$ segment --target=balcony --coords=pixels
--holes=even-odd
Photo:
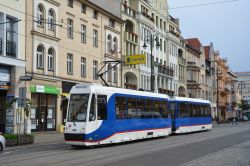
[[[126,32],[124,32],[125,34],[124,33],[125,40],[126,40],[133,43],[137,45],[138,43],[138,35],[131,32],[124,31]]]
[[[197,81],[193,80],[187,80],[187,88],[190,89],[201,89],[200,86],[200,85]]]
[[[142,12],[141,14],[146,18],[151,21],[154,22],[154,18],[149,15],[146,13]]]
[[[187,62],[187,70],[190,70],[200,72],[200,69],[196,63],[197,62]]]
[[[128,83],[125,83],[125,88],[128,89],[137,90],[137,85],[132,84]]]
[[[2,38],[0,38],[0,54],[2,54]]]
[[[186,65],[186,60],[183,58],[179,57],[178,60],[179,64],[184,65]]]
[[[16,43],[13,41],[8,41],[7,39],[6,44],[6,54],[7,56],[16,57]]]
[[[135,10],[134,10],[127,6],[128,5],[124,3],[123,6],[123,12],[127,15],[133,18],[135,18],[136,13]]]
[[[158,65],[158,73],[164,75],[166,75],[170,77],[173,77],[174,71],[173,69],[165,66],[160,65],[159,67]]]

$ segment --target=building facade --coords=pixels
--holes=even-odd
[[[6,110],[5,106],[6,102],[10,101],[15,98],[18,98],[19,94],[19,88],[25,86],[25,82],[20,80],[20,76],[24,76],[25,74],[26,59],[25,58],[25,47],[26,43],[25,36],[25,14],[26,10],[25,6],[26,2],[25,0],[21,0],[17,1],[1,1],[0,12],[0,18],[1,22],[0,27],[0,132],[7,133],[17,133],[17,123],[19,123],[16,119],[17,112],[13,110],[17,108],[17,104],[13,109]]]
[[[67,0],[63,1],[49,0],[33,0],[33,3],[27,3],[27,13],[34,13],[34,15],[28,15],[26,20],[35,20],[27,23],[27,36],[26,57],[29,61],[26,70],[26,74],[33,77],[32,81],[28,82],[26,86],[29,90],[28,96],[31,100],[32,105],[30,118],[32,131],[40,131],[57,130],[59,126],[63,124],[66,116],[66,112],[68,97],[67,95],[74,84],[80,83],[102,83],[106,82],[111,86],[121,86],[121,72],[113,63],[113,61],[120,61],[121,55],[119,52],[121,45],[120,41],[121,37],[121,26],[123,22],[120,18],[103,9],[97,4],[93,2],[82,0]],[[100,81],[98,74],[101,74],[105,81]],[[108,67],[110,72],[104,73]],[[108,64],[104,61],[111,61]]]

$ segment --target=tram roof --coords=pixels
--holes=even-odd
[[[198,98],[194,98],[180,97],[173,97],[175,98],[171,98],[171,100],[176,101],[185,101],[190,102],[205,103],[210,104],[210,101]]]
[[[110,87],[102,86],[101,84],[89,83],[85,83],[83,84],[78,84],[74,86],[73,87],[70,92],[70,93],[77,94],[84,93],[82,92],[89,93],[93,92],[100,93],[104,93],[111,94],[118,93],[132,95],[144,96],[157,97],[170,99],[168,95],[164,94],[155,93],[144,91],[140,91],[128,89],[118,88],[114,87]]]

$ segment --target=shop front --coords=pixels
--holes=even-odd
[[[60,93],[60,89],[56,87],[44,85],[33,85],[30,87],[31,95],[31,105],[32,103],[30,115],[31,121],[31,129],[33,132],[36,131],[52,131],[56,130],[56,126],[57,106],[57,98]]]
[[[10,77],[10,67],[8,66],[0,65],[0,132],[1,132],[5,133],[6,123],[6,114],[5,105],[7,98],[7,93],[10,89]]]

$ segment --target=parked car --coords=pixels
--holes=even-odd
[[[6,141],[5,138],[4,138],[2,133],[0,131],[0,152],[4,150]]]
[[[242,116],[242,120],[244,121],[248,121],[248,117],[246,116]]]

